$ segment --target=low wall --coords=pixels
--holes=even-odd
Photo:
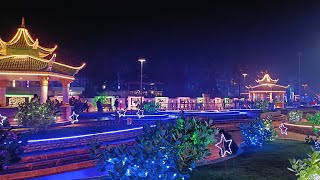
[[[312,126],[304,125],[299,125],[287,123],[285,123],[285,127],[289,128],[286,130],[290,132],[300,133],[298,134],[303,134],[311,136],[314,136],[315,135],[312,129]],[[316,127],[320,129],[320,126],[316,126]]]
[[[261,119],[265,119],[269,116],[280,116],[281,115],[281,111],[279,110],[280,111],[273,112],[269,112],[261,113],[260,116]]]
[[[25,151],[23,152],[30,152],[48,150],[65,148],[81,146],[90,145],[93,140],[95,140],[103,142],[107,142],[126,139],[132,138],[136,137],[142,133],[142,129],[137,129],[131,131],[125,132],[113,133],[93,135],[94,136],[75,136],[75,138],[65,139],[53,138],[51,138],[56,140],[51,140],[36,142],[28,142],[28,143],[25,147]]]

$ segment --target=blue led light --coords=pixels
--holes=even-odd
[[[132,131],[136,130],[143,129],[143,127],[136,127],[138,128],[133,128],[121,130],[111,131],[99,133],[89,134],[74,136],[65,137],[57,138],[42,139],[36,140],[28,140],[28,143],[41,142],[48,141],[63,140],[68,139],[72,139],[84,137],[88,137],[92,136],[108,134],[112,134],[116,133]],[[157,125],[150,125],[150,127],[154,127]]]

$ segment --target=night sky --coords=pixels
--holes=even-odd
[[[0,37],[6,41],[10,40],[20,25],[21,17],[25,17],[26,26],[33,37],[39,39],[41,45],[50,47],[56,44],[59,46],[57,52],[57,61],[67,63],[71,65],[79,65],[83,62],[87,63],[87,67],[78,75],[110,80],[116,79],[116,75],[119,71],[122,79],[138,81],[139,67],[138,58],[144,57],[147,61],[144,67],[146,79],[168,83],[175,83],[183,78],[184,67],[180,64],[198,65],[204,62],[212,61],[215,65],[215,71],[221,71],[225,68],[241,65],[249,67],[249,77],[256,78],[256,71],[267,70],[276,78],[280,78],[281,83],[286,84],[298,78],[298,51],[302,50],[302,82],[306,82],[316,92],[320,86],[318,75],[320,64],[320,4],[315,1],[279,1],[215,1],[208,3],[197,1],[191,1],[194,3],[162,1],[92,1],[70,3],[54,1],[42,2],[30,1],[23,3],[1,5]]]

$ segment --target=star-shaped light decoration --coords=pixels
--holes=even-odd
[[[227,153],[231,155],[232,153],[231,146],[230,148],[232,141],[232,139],[227,140],[224,135],[225,134],[221,134],[220,142],[219,142],[216,144],[214,145],[221,150],[220,151],[221,157],[225,157]],[[224,145],[225,143],[229,143],[228,146],[228,150],[226,150]],[[222,144],[222,146],[219,145]]]
[[[0,113],[0,121],[1,119],[0,125],[3,126],[4,122],[7,118],[6,116],[2,116]]]
[[[137,113],[136,113],[139,119],[142,117],[144,117],[144,110],[138,109]]]
[[[125,110],[121,109],[122,110],[118,111],[117,112],[120,118],[121,117],[125,117],[126,115],[126,108]]]
[[[284,123],[280,123],[282,124],[279,126],[280,131],[281,129],[281,134],[283,134],[287,135],[287,130],[288,128],[284,126]]]
[[[79,114],[77,114],[73,111],[72,115],[70,116],[69,117],[70,120],[73,125],[75,122],[79,122],[78,118]]]

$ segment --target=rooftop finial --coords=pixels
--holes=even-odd
[[[25,28],[25,22],[24,17],[22,17],[21,28]]]

